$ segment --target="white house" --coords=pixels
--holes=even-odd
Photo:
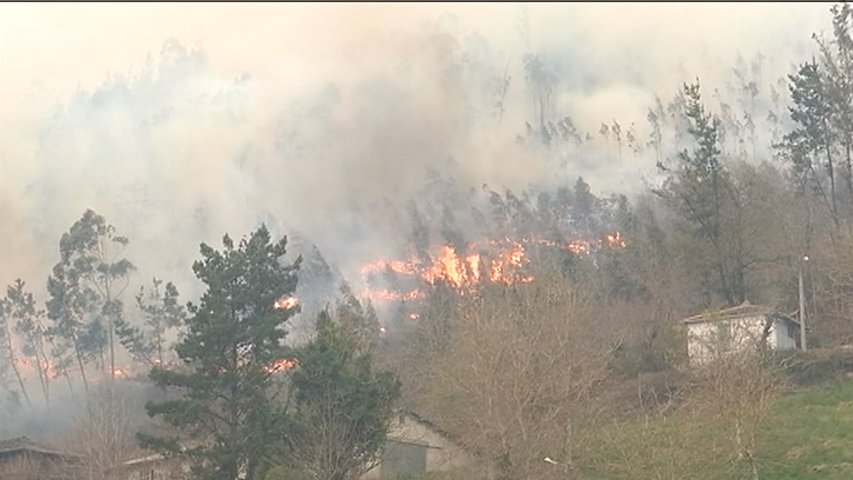
[[[694,315],[683,320],[687,328],[688,340],[688,354],[691,365],[700,365],[729,352],[740,351],[746,348],[759,348],[763,344],[770,349],[781,350],[799,348],[799,323],[790,316],[776,312],[772,308],[744,303],[736,307]]]

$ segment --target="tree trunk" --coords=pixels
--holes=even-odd
[[[12,367],[16,377],[22,393],[29,408],[32,409],[32,404],[18,367],[16,363],[16,358],[10,349],[10,359],[12,363]]]
[[[107,320],[109,349],[110,371],[109,377],[111,381],[115,381],[115,357],[114,334],[114,316],[116,312],[113,303],[114,301],[111,296],[111,282],[107,279],[105,281],[106,303],[105,302]]]
[[[49,397],[47,391],[46,377],[46,373],[39,357],[38,352],[35,352],[34,358],[37,366],[37,371],[39,378],[40,385],[46,402],[49,406]]]
[[[157,320],[155,326],[155,331],[154,329],[157,352],[157,357],[158,365],[161,366],[163,365],[162,339],[161,336],[161,326],[159,320]]]
[[[63,377],[66,379],[70,394],[72,399],[76,399],[76,397],[75,392],[74,392],[72,383],[68,374],[67,375],[67,371],[63,371]]]
[[[40,372],[43,372],[43,377],[44,381],[42,387],[47,407],[50,408],[49,382],[50,380],[49,373],[49,367],[50,365],[44,349],[44,341],[40,334],[38,338],[36,356],[38,362],[40,366]],[[40,354],[42,358],[38,358]]]
[[[830,183],[831,211],[834,224],[837,226],[839,225],[837,210],[837,205],[835,181],[835,177],[834,164],[831,152],[831,146],[827,137],[824,143],[825,150],[827,158],[827,164]],[[824,120],[824,128],[827,136],[828,134],[828,127],[826,124],[826,120]]]
[[[846,174],[846,181],[849,199],[848,200],[853,204],[853,159],[851,159],[851,145],[849,139],[845,144],[845,148]]]
[[[75,355],[84,385],[84,389],[88,399],[89,391],[88,381],[85,373],[85,369],[82,357],[77,340],[76,335],[72,333],[71,337],[72,339]]]
[[[114,337],[114,323],[112,319],[112,315],[108,316],[109,339],[110,373],[110,379],[115,381],[115,360]]]
[[[6,346],[10,363],[19,385],[19,386],[29,408],[32,409],[32,405],[27,391],[18,367],[17,361],[12,344],[11,333],[8,327],[8,323],[4,319],[4,323],[3,327],[5,331]]]

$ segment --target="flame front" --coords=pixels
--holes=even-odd
[[[43,361],[33,360],[32,358],[24,356],[15,356],[15,363],[18,369],[24,374],[28,375],[36,372],[39,367],[40,366],[43,373],[47,375],[47,378],[52,379],[58,378],[60,374],[56,369],[54,364],[48,359],[44,359]]]
[[[288,371],[298,366],[298,362],[294,359],[280,359],[272,363],[263,367],[263,371],[267,373],[275,373],[279,372]]]
[[[443,280],[455,287],[460,288],[467,285],[475,284],[479,281],[480,275],[480,256],[476,254],[471,254],[461,259],[452,246],[442,246],[438,253],[438,256],[432,265],[427,266],[420,274],[421,278],[428,283],[433,285]]]
[[[627,244],[619,232],[614,232],[616,233],[605,235],[604,241],[608,247],[613,248],[626,248]]]
[[[386,289],[379,289],[375,290],[367,289],[361,294],[372,302],[403,301],[411,301],[420,299],[424,297],[424,294],[421,290],[417,289],[401,292],[397,292]]]
[[[565,250],[577,256],[582,256],[604,248],[626,248],[626,243],[618,231],[607,235],[597,241],[578,239],[565,243],[539,238],[524,238],[519,241],[507,239],[501,241],[489,240],[469,244],[463,254],[458,253],[454,246],[442,245],[430,263],[413,257],[409,260],[380,260],[369,263],[361,269],[362,277],[365,285],[370,285],[370,276],[383,272],[389,272],[399,275],[416,278],[430,285],[445,283],[463,292],[486,279],[490,282],[508,285],[533,282],[534,278],[522,272],[529,261],[527,254],[527,245],[537,245]],[[372,301],[402,301],[422,299],[425,294],[418,288],[398,291],[367,288],[363,295]],[[480,252],[484,250],[492,251],[491,256]]]
[[[590,242],[582,240],[574,240],[567,245],[567,249],[576,255],[584,255],[590,252]]]
[[[299,302],[298,298],[290,295],[285,295],[277,300],[274,304],[274,308],[279,309],[285,309],[289,310],[297,306]]]

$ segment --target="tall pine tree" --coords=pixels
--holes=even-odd
[[[193,270],[207,288],[198,305],[188,304],[190,315],[186,322],[186,335],[176,347],[176,353],[186,368],[182,371],[167,370],[160,367],[152,368],[151,377],[159,386],[177,389],[180,396],[171,400],[147,403],[146,409],[150,416],[162,415],[167,422],[189,436],[189,439],[167,438],[140,434],[142,445],[167,453],[184,452],[192,460],[195,476],[207,480],[255,479],[262,471],[270,439],[275,426],[272,404],[273,397],[270,365],[288,353],[282,341],[286,334],[285,325],[294,312],[294,308],[276,308],[276,300],[295,291],[297,280],[296,274],[301,258],[290,264],[283,264],[280,259],[285,254],[286,237],[274,244],[265,225],[237,245],[226,235],[223,240],[224,250],[218,251],[205,244],[201,245],[202,259],[194,263]]]

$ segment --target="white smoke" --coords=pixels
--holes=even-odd
[[[418,7],[386,6],[289,7],[283,5],[164,7],[161,14],[141,7],[27,9],[21,6],[2,7],[4,51],[0,141],[0,286],[20,276],[42,294],[46,277],[57,258],[58,239],[87,207],[98,211],[132,240],[127,255],[140,269],[140,281],[156,276],[173,280],[191,297],[199,292],[189,269],[201,241],[218,244],[223,232],[239,237],[265,221],[277,235],[300,231],[350,278],[363,260],[402,253],[401,236],[408,233],[405,205],[423,186],[430,170],[452,177],[462,191],[487,185],[516,189],[572,182],[580,174],[598,191],[638,191],[655,164],[649,148],[637,154],[602,140],[598,127],[618,121],[626,133],[632,124],[640,145],[649,140],[645,114],[657,94],[666,102],[682,82],[701,77],[709,102],[715,88],[725,96],[738,53],[750,60],[756,52],[771,52],[759,73],[763,91],[811,52],[810,34],[828,22],[827,6],[748,6],[728,5],[496,6]],[[545,151],[525,140],[526,122],[537,128],[536,84],[550,89],[549,114],[570,117],[582,135],[590,135],[583,147],[564,146]],[[49,61],[39,61],[39,48],[56,44],[64,54],[61,75]],[[543,63],[539,79],[527,79],[523,58],[529,52]],[[128,20],[156,18],[163,27],[144,32]]]

